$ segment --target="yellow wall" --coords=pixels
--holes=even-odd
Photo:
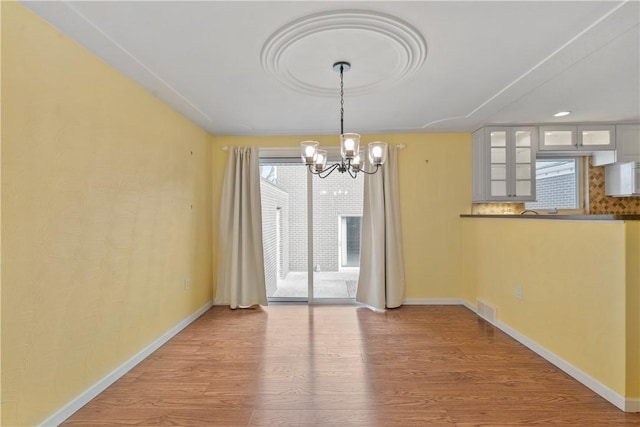
[[[627,369],[627,397],[631,397],[640,398],[640,221],[628,222],[626,228],[626,280],[627,284],[626,291],[626,311]]]
[[[629,387],[626,382],[638,381],[639,359],[630,360],[638,354],[638,279],[638,234],[640,230],[638,223],[582,221],[473,219],[464,219],[464,267],[467,280],[465,295],[482,299],[498,308],[498,320],[506,324],[565,360],[623,396],[638,397],[637,388]],[[627,351],[628,333],[632,336],[635,351]],[[627,241],[631,235],[635,240],[635,248],[630,253]],[[515,289],[518,284],[522,287],[522,300],[516,299]],[[634,300],[627,300],[628,291],[635,292]],[[627,321],[635,321],[635,329],[628,329]],[[627,257],[637,257],[634,266]],[[629,265],[636,273],[628,271]]]
[[[212,173],[210,141],[206,133],[21,6],[12,2],[2,2],[2,281],[2,426],[36,425],[171,328],[212,299],[211,262],[212,257],[211,238]],[[183,278],[191,279],[191,289],[183,290]]]
[[[390,134],[386,135],[362,135],[362,142],[381,140],[394,144],[405,144],[406,148],[399,152],[400,207],[402,220],[407,290],[407,298],[454,298],[462,296],[462,221],[458,215],[470,212],[471,186],[471,134]],[[301,140],[315,139],[325,146],[338,146],[338,136],[318,136],[236,137],[211,137],[214,142],[213,154],[214,172],[214,181],[217,185],[214,190],[214,230],[217,230],[220,193],[227,155],[222,146],[298,147]]]

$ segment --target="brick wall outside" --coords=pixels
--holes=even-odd
[[[292,166],[277,166],[277,176],[275,185],[263,182],[262,189],[263,234],[265,242],[265,264],[267,264],[268,252],[275,252],[275,210],[278,204],[283,205],[282,194],[286,194],[288,198],[288,209],[281,208],[281,230],[286,230],[282,237],[286,244],[281,245],[284,252],[280,259],[288,265],[280,267],[284,275],[289,271],[307,271],[307,169],[301,166]],[[346,174],[335,172],[326,179],[321,179],[317,176],[313,176],[314,258],[314,266],[319,266],[321,271],[339,271],[339,215],[362,216],[363,176],[353,179]],[[275,267],[275,256],[270,256],[270,261]],[[272,188],[279,189],[282,193],[279,193]],[[275,273],[270,275],[275,277]]]
[[[265,271],[265,278],[267,293],[268,296],[272,296],[277,289],[277,278],[284,278],[289,271],[288,249],[289,237],[288,221],[285,220],[289,215],[289,195],[285,192],[271,183],[261,179],[261,202],[263,234],[263,240]],[[280,213],[280,240],[281,244],[279,249],[280,253],[280,277],[278,277],[277,258],[277,232],[278,228],[276,225],[278,210]]]
[[[576,209],[576,195],[575,175],[571,174],[567,174],[548,178],[536,179],[536,202],[526,202],[526,209],[551,209],[555,208],[562,209]]]
[[[287,240],[288,252],[288,271],[307,271],[307,196],[306,169],[300,165],[293,165],[291,166],[277,166],[277,177],[275,185],[283,191],[289,196],[289,211],[287,216],[282,216],[283,222],[287,222],[288,226],[288,236]]]
[[[322,271],[339,271],[339,233],[341,216],[362,216],[364,176],[360,175],[354,180],[347,173],[343,174],[335,172],[326,179],[313,178],[314,190],[313,194],[314,244],[314,266]]]

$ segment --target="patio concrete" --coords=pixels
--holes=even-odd
[[[345,272],[314,272],[314,298],[355,298],[358,278],[359,270]],[[272,296],[281,298],[292,297],[307,297],[308,290],[307,277],[307,272],[290,272],[284,279],[278,280],[277,289]]]

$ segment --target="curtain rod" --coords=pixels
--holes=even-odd
[[[406,145],[404,144],[396,144],[396,146],[398,149],[402,149],[406,148]],[[229,147],[229,146],[224,145],[226,146],[222,146],[221,149],[224,151],[228,151]],[[292,147],[290,148],[294,148],[296,147]],[[290,147],[285,147],[288,148]]]

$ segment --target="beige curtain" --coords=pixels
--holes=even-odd
[[[405,300],[405,280],[398,192],[397,146],[389,144],[388,149],[388,156],[386,161],[379,172],[373,175],[366,175],[364,187],[364,203],[362,225],[360,273],[358,283],[356,301],[376,309],[393,308],[401,306]]]
[[[229,149],[229,156],[223,186],[220,215],[218,276],[216,298],[216,303],[229,304],[232,309],[239,307],[248,307],[256,304],[267,305],[267,300],[265,283],[262,235],[259,153],[257,147],[235,147]]]

